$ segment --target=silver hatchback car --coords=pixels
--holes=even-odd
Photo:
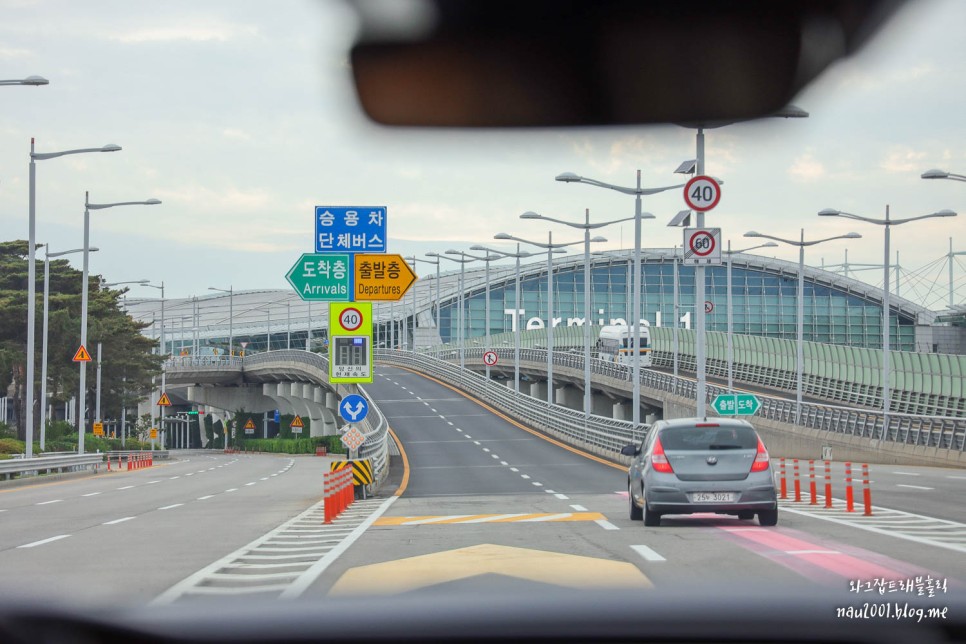
[[[655,422],[640,445],[628,445],[621,450],[622,454],[633,457],[628,474],[629,513],[632,520],[643,520],[645,526],[659,526],[662,515],[704,512],[735,515],[740,519],[753,519],[756,513],[761,526],[775,526],[778,519],[777,496],[768,454],[758,434],[750,423],[743,420],[686,418]]]

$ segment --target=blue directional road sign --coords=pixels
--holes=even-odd
[[[385,253],[387,249],[387,207],[341,206],[315,206],[315,253],[333,252],[346,253]]]
[[[344,397],[339,404],[339,408],[340,416],[348,422],[353,423],[359,422],[366,418],[369,410],[369,406],[367,401],[363,396],[355,394],[351,394]]]

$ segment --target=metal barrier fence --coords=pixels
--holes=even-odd
[[[16,475],[71,471],[96,467],[104,462],[104,454],[91,454],[67,456],[55,456],[39,457],[28,459],[20,459],[0,460],[0,478],[9,479]]]
[[[233,356],[216,356],[178,357],[170,359],[166,362],[166,367],[169,371],[186,370],[202,367],[218,367],[244,370],[254,368],[272,367],[281,363],[295,363],[305,367],[305,371],[317,384],[327,386],[342,397],[354,393],[360,393],[370,400],[369,414],[365,420],[355,424],[365,437],[365,441],[358,449],[359,457],[371,459],[376,480],[376,487],[382,483],[388,475],[389,464],[388,443],[389,438],[387,421],[377,406],[366,393],[363,387],[349,384],[330,385],[328,381],[328,361],[326,357],[309,351],[292,349],[258,353],[243,357]]]
[[[966,450],[966,418],[890,413],[887,431],[883,433],[883,413],[872,409],[852,408],[803,401],[799,425],[807,428],[913,446],[930,447],[962,451]],[[641,385],[645,388],[694,400],[696,396],[696,382],[692,379],[648,369],[641,369]],[[795,424],[796,402],[791,399],[775,397],[756,393],[762,405],[756,416],[788,424]],[[632,368],[628,366],[591,358],[591,374],[625,380],[630,391]],[[569,351],[553,351],[553,365],[583,370],[583,354]],[[546,349],[520,349],[520,363],[527,362],[531,368],[540,369],[546,365],[547,357]],[[726,388],[707,382],[706,393],[709,406],[717,395],[728,393]],[[482,366],[483,348],[466,348],[463,357]],[[459,354],[458,350],[451,349],[435,353],[435,357],[443,361],[457,361]],[[514,349],[499,348],[494,350],[502,362],[513,364]],[[413,363],[412,353],[394,352]],[[547,404],[526,395],[531,405]],[[383,351],[380,356],[393,352]]]

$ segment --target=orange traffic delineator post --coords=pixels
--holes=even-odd
[[[787,499],[787,492],[786,471],[785,458],[781,456],[779,460],[780,466],[780,499]]]
[[[108,453],[107,460],[107,471],[111,472],[111,461],[110,456]]]
[[[346,467],[336,471],[323,473],[324,523],[330,523],[345,509],[354,501],[353,480],[353,471],[350,463]]]
[[[127,458],[127,470],[130,471],[133,469],[133,459],[131,454],[129,454]]]
[[[809,481],[810,505],[817,505],[817,495],[815,473],[814,460],[809,460]]]
[[[794,497],[794,502],[801,502],[801,490],[799,470],[799,463],[798,459],[793,459],[793,475]]]
[[[824,462],[825,468],[825,508],[832,508],[832,497],[831,474],[830,468],[831,464],[829,460]]]
[[[863,470],[862,474],[863,478],[863,491],[864,513],[865,516],[872,516],[871,501],[871,496],[868,464],[863,463]]]
[[[852,484],[851,462],[846,462],[845,465],[846,499],[846,508],[847,512],[854,512],[854,494]]]

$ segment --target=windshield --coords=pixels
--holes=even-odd
[[[840,59],[794,97],[792,112],[746,121],[569,128],[394,128],[372,123],[360,107],[351,52],[364,23],[353,4],[334,2],[181,1],[156,3],[0,0],[0,513],[0,596],[73,606],[192,606],[214,598],[261,609],[278,600],[365,596],[541,594],[546,588],[708,591],[719,587],[776,588],[791,598],[838,590],[856,607],[870,598],[940,609],[966,579],[963,452],[966,411],[965,114],[966,4],[953,0],[906,2],[856,55]],[[438,17],[421,2],[384,3],[383,29],[418,41]],[[641,473],[643,458],[620,449],[645,444],[652,423],[680,418],[694,423],[659,436],[670,471]],[[598,85],[579,84],[547,55],[546,77],[582,97],[623,82],[620,67]],[[801,51],[842,53],[852,46],[808,25]],[[382,81],[405,110],[404,90],[420,80],[390,66]],[[443,112],[473,94],[441,94],[427,76],[423,86]],[[721,94],[754,90],[723,69],[713,81]],[[443,74],[467,61],[435,52],[427,74]],[[659,101],[661,90],[627,80],[627,94]],[[742,471],[742,486],[713,476],[736,463]],[[748,420],[754,429],[699,426],[731,418]],[[485,101],[525,102],[526,95],[494,91]],[[691,43],[660,55],[688,58]]]

